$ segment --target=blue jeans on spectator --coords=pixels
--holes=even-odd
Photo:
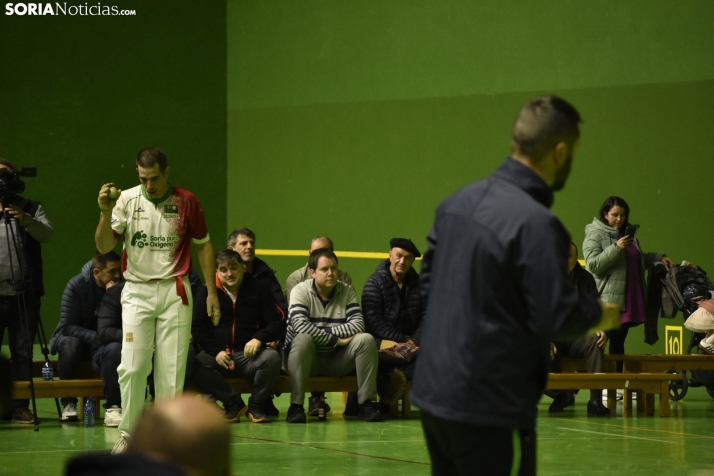
[[[117,369],[121,361],[121,352],[122,344],[117,342],[111,342],[100,347],[93,356],[92,361],[92,365],[95,372],[101,376],[103,383],[106,401],[104,405],[105,410],[114,406],[121,407],[121,397]]]
[[[78,379],[80,375],[79,368],[81,361],[90,361],[90,346],[82,343],[78,338],[67,336],[61,336],[58,341],[58,372],[60,380]],[[65,406],[70,403],[76,404],[78,399],[75,397],[63,397],[61,400],[62,405]]]

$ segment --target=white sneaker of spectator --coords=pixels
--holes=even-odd
[[[109,427],[118,427],[122,420],[122,409],[117,406],[113,406],[107,409],[106,409],[104,421],[104,426]]]
[[[76,403],[67,403],[64,407],[61,418],[61,422],[74,422],[78,421],[78,418],[76,408]]]

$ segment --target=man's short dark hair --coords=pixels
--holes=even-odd
[[[519,153],[537,162],[541,159],[560,142],[565,142],[569,145],[573,145],[579,136],[579,123],[583,122],[579,113],[573,106],[563,99],[557,96],[541,96],[531,100],[522,107],[517,116],[512,129],[512,153]]]
[[[308,268],[313,271],[317,269],[317,266],[320,258],[323,257],[331,258],[335,260],[336,264],[338,264],[338,259],[334,252],[327,248],[318,248],[311,253],[308,260]]]
[[[98,251],[96,251],[92,258],[92,267],[100,270],[104,270],[109,262],[120,262],[121,258],[118,253],[112,250],[112,251],[103,254]]]
[[[229,235],[228,240],[228,246],[233,248],[237,242],[237,238],[240,234],[248,237],[254,240],[256,239],[254,232],[247,228],[242,228],[237,228]]]
[[[227,248],[220,251],[216,253],[215,258],[216,267],[218,267],[223,263],[229,262],[235,259],[239,264],[243,265],[244,261],[239,253],[231,249]]]
[[[138,154],[136,160],[137,167],[141,166],[142,168],[149,169],[153,168],[157,163],[161,172],[164,173],[168,165],[166,156],[161,149],[150,147],[141,150]]]
[[[0,158],[0,164],[3,165],[4,165],[12,170],[17,170],[14,166],[13,164],[12,164],[7,160],[3,158]]]
[[[326,240],[328,243],[328,249],[331,249],[329,250],[334,251],[334,246],[333,242],[329,237],[325,236],[318,236],[314,238],[313,238],[311,242],[311,244],[315,242],[313,241],[320,240]]]

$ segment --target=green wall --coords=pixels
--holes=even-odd
[[[333,238],[339,251],[387,251],[390,237],[407,235],[423,248],[436,205],[463,184],[488,175],[510,151],[509,130],[517,109],[530,97],[544,93],[560,94],[576,105],[583,117],[582,138],[568,186],[557,197],[554,209],[580,244],[584,228],[607,196],[618,194],[630,202],[633,222],[643,224],[639,236],[645,250],[665,251],[675,260],[687,259],[714,271],[708,214],[713,195],[714,174],[708,154],[714,147],[714,38],[710,33],[714,18],[714,3],[707,1],[554,1],[550,2],[450,1],[351,1],[251,2],[228,1],[228,178],[227,229],[245,225],[257,232],[259,249],[306,249],[312,236],[325,233]],[[351,273],[359,291],[378,261],[343,259],[339,265]],[[304,258],[266,257],[282,281]],[[642,344],[641,327],[629,341],[632,351],[653,351]]]
[[[226,5],[224,0],[213,0],[199,3],[188,0],[114,1],[109,4],[136,11],[136,16],[99,17],[79,16],[5,16],[4,3],[0,18],[0,155],[20,167],[37,166],[39,177],[26,179],[26,197],[40,200],[55,229],[54,240],[43,246],[46,295],[42,303],[44,328],[49,335],[58,323],[60,298],[67,282],[95,252],[93,235],[99,215],[95,199],[101,184],[112,180],[124,189],[139,184],[134,165],[137,152],[145,146],[158,146],[166,152],[171,170],[171,182],[192,190],[202,202],[211,235],[225,237],[226,191]]]

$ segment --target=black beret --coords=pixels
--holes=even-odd
[[[390,242],[390,247],[393,248],[397,247],[408,251],[414,254],[415,258],[421,257],[421,254],[415,245],[410,239],[406,238],[393,238]]]

